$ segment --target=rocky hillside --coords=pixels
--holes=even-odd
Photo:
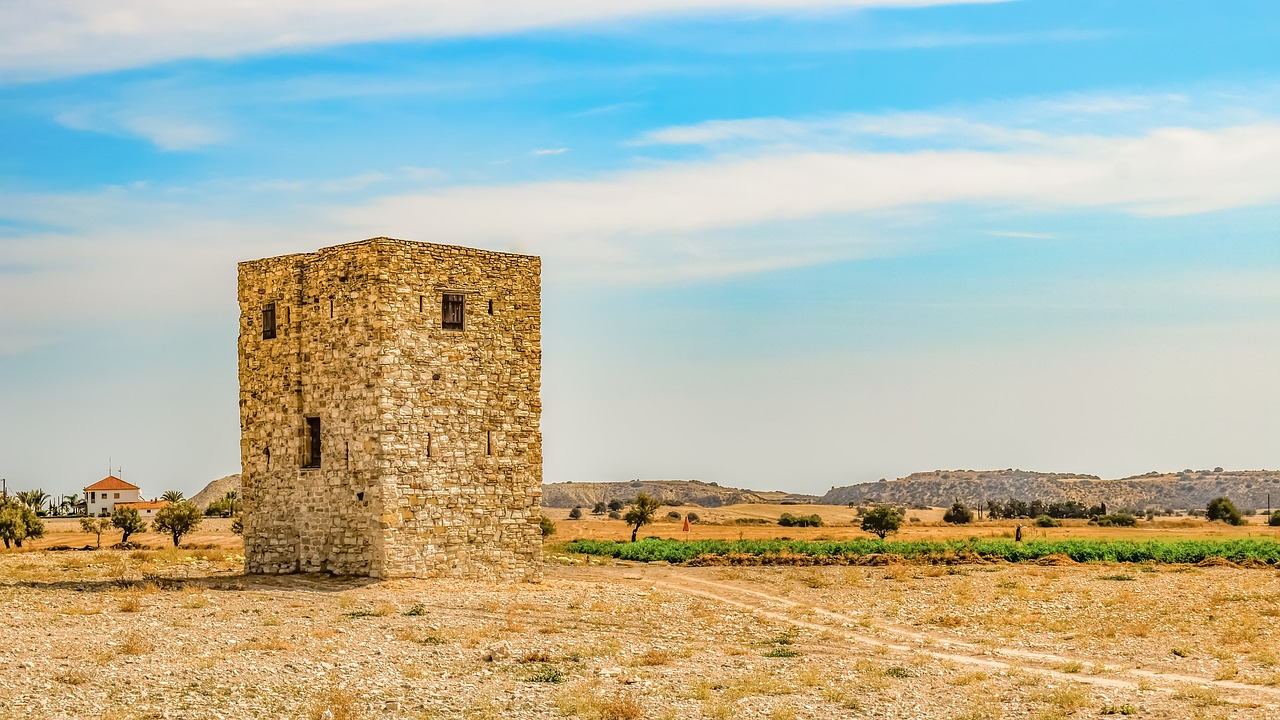
[[[1188,470],[1178,473],[1153,473],[1126,478],[1106,480],[1090,475],[1032,472],[1013,469],[989,471],[956,470],[915,473],[900,479],[833,488],[819,501],[825,504],[877,501],[945,507],[957,499],[972,505],[993,499],[1008,499],[1058,501],[1072,500],[1090,505],[1106,502],[1110,508],[1148,508],[1188,509],[1203,508],[1214,497],[1227,496],[1243,509],[1266,508],[1268,492],[1272,495],[1273,507],[1280,507],[1280,471],[1224,471],[1219,468],[1214,470]]]
[[[597,502],[608,502],[613,500],[628,501],[642,491],[663,501],[675,501],[707,507],[715,507],[743,503],[782,503],[786,502],[807,503],[815,501],[817,497],[779,492],[761,492],[721,486],[696,480],[639,480],[631,482],[591,483],[572,482],[543,484],[543,507],[568,508],[578,506],[590,508]]]
[[[198,493],[190,499],[196,506],[203,510],[213,501],[223,498],[227,492],[233,491],[240,493],[240,474],[233,474],[214,480]]]

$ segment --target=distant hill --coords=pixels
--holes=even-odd
[[[592,507],[596,502],[629,501],[642,491],[663,501],[675,501],[707,507],[719,507],[732,504],[751,503],[773,504],[794,502],[799,504],[815,502],[816,496],[795,494],[775,491],[762,492],[721,486],[696,480],[638,480],[629,482],[611,482],[589,483],[579,482],[549,483],[543,485],[542,506],[555,508]]]
[[[213,501],[223,498],[227,492],[233,491],[240,493],[240,474],[233,474],[214,480],[190,499],[196,506],[203,510]]]
[[[990,471],[952,470],[915,473],[896,480],[865,483],[833,488],[821,498],[820,503],[841,505],[874,501],[946,507],[957,499],[973,506],[988,500],[1008,499],[1058,501],[1072,500],[1091,505],[1106,502],[1110,508],[1144,509],[1148,508],[1187,509],[1204,508],[1212,498],[1226,496],[1243,509],[1266,508],[1268,491],[1272,496],[1273,507],[1280,507],[1280,471],[1258,471],[1188,470],[1178,473],[1151,473],[1108,481],[1092,475],[1035,472],[1008,469]]]

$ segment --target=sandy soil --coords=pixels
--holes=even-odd
[[[648,718],[1059,718],[1131,713],[1150,718],[1280,718],[1280,653],[1272,627],[1280,613],[1280,573],[1273,570],[1155,566],[915,566],[800,568],[680,568],[596,563],[550,554],[543,582],[503,585],[449,581],[372,582],[303,576],[243,577],[235,549],[0,553],[0,668],[0,718],[578,718],[613,720]]]

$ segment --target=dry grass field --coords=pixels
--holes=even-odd
[[[937,540],[998,537],[1013,538],[1016,524],[1024,525],[1024,539],[1122,539],[1137,540],[1160,539],[1229,539],[1254,536],[1280,539],[1280,528],[1266,526],[1266,516],[1248,516],[1249,525],[1236,527],[1189,517],[1158,517],[1151,522],[1140,519],[1136,528],[1097,527],[1089,525],[1087,520],[1064,520],[1060,528],[1038,528],[1030,521],[1001,520],[976,522],[969,525],[952,525],[941,522],[945,509],[909,510],[908,520],[893,538],[899,540]],[[868,538],[872,536],[860,529],[854,509],[842,506],[746,504],[704,509],[688,506],[659,508],[657,522],[641,529],[640,535],[685,539],[682,522],[664,517],[670,512],[695,512],[702,522],[692,524],[687,539],[765,539],[787,537],[799,540]],[[630,528],[620,521],[590,514],[587,508],[581,520],[568,520],[568,509],[544,509],[543,513],[557,522],[556,541],[565,541],[579,538],[624,540],[630,538]],[[780,527],[775,523],[783,512],[799,515],[819,514],[825,525],[816,528]],[[739,525],[738,520],[765,520],[764,525]]]
[[[238,539],[214,522],[192,541],[220,545],[210,549],[0,552],[0,668],[0,718],[329,718],[579,718],[583,720],[886,718],[1075,718],[1126,715],[1149,718],[1280,718],[1280,573],[1273,569],[1163,565],[1018,565],[743,568],[644,566],[560,554],[550,545],[543,582],[505,585],[451,581],[366,581],[299,576],[244,577]],[[698,525],[694,531],[801,536],[804,532],[853,533],[854,528]],[[622,537],[620,521],[561,521],[557,542],[588,526],[601,537]],[[1139,532],[1207,533],[1222,527],[1105,529],[1109,538]],[[69,531],[53,545],[84,546],[86,535]],[[679,535],[679,525],[659,523],[644,534]],[[1002,525],[965,528],[969,535],[1004,532]],[[906,527],[910,533],[950,533],[950,527]],[[147,536],[143,542],[160,548],[167,539]]]

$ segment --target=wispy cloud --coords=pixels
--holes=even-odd
[[[165,151],[187,151],[221,142],[227,138],[227,130],[207,120],[202,121],[165,112],[131,108],[110,108],[94,107],[64,111],[55,115],[55,121],[71,129],[123,136],[138,137]]]
[[[268,3],[239,0],[192,0],[178,4],[164,0],[118,0],[107,4],[93,0],[46,0],[9,9],[0,28],[0,78],[27,79],[113,70],[184,58],[218,58],[358,42],[512,33],[547,28],[611,22],[641,16],[655,16],[745,13],[793,13],[817,10],[852,10],[876,7],[906,7],[1003,2],[1008,0],[618,0],[603,3],[592,0],[549,0],[533,3],[510,0],[367,0],[357,3],[346,0],[278,0]]]
[[[531,154],[538,156],[560,155],[569,151],[569,148],[565,147],[560,147],[556,148],[551,148],[537,149],[533,150]]]
[[[1139,136],[1114,138],[1066,136],[1046,139],[1031,148],[1006,151],[805,152],[671,164],[653,169],[606,175],[593,180],[452,188],[437,192],[391,197],[341,213],[350,224],[379,222],[411,237],[429,231],[472,243],[517,238],[523,241],[576,241],[591,238],[688,233],[781,220],[959,202],[1047,208],[1096,207],[1143,215],[1191,214],[1280,200],[1280,124],[1268,124],[1211,131],[1167,127]]]

